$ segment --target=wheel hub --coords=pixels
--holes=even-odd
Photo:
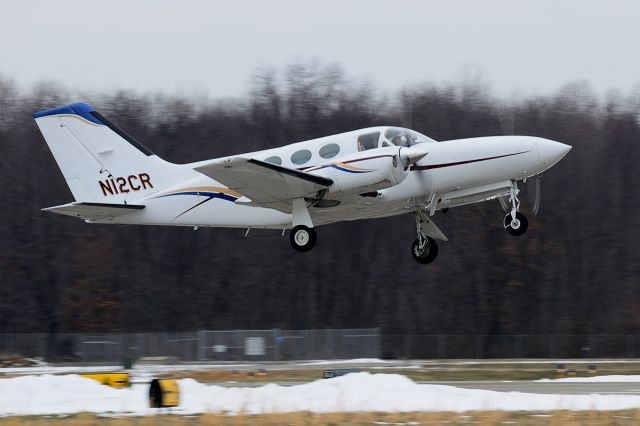
[[[295,235],[294,239],[297,245],[303,246],[306,245],[309,241],[309,233],[304,230],[298,230]]]

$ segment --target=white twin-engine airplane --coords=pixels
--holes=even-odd
[[[89,223],[188,226],[257,228],[290,229],[290,243],[296,251],[305,252],[313,248],[317,239],[315,227],[346,220],[369,219],[411,213],[416,217],[417,237],[410,249],[414,259],[421,264],[431,263],[438,254],[437,240],[448,240],[431,218],[437,210],[508,196],[511,211],[504,217],[504,227],[511,235],[521,235],[527,230],[527,219],[519,210],[517,182],[537,175],[554,165],[568,153],[571,146],[543,138],[523,136],[481,137],[438,142],[413,130],[395,127],[373,127],[292,144],[277,148],[180,165],[164,161],[85,103],[76,103],[32,114],[58,164],[76,201],[43,210],[81,218]]]

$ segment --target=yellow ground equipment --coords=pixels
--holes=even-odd
[[[173,379],[152,379],[149,390],[149,403],[151,408],[155,408],[174,407],[179,405],[179,389],[177,381]]]
[[[116,388],[125,388],[130,386],[129,377],[129,373],[84,373],[79,376],[92,379],[97,381],[104,385]]]

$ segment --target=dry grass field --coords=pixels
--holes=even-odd
[[[105,425],[112,426],[151,426],[156,425],[179,426],[280,426],[285,425],[296,426],[319,425],[399,425],[506,425],[510,424],[525,425],[552,425],[556,426],[589,425],[640,425],[640,410],[625,410],[623,411],[564,411],[542,412],[508,412],[492,411],[457,413],[444,412],[394,413],[340,413],[316,414],[305,412],[285,414],[253,415],[230,416],[219,414],[209,414],[194,416],[185,416],[163,415],[144,417],[108,418],[85,414],[66,417],[9,417],[0,419],[0,426],[54,425],[77,426]]]

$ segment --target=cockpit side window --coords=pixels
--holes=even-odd
[[[419,143],[431,142],[435,142],[434,140],[426,136],[412,130],[403,128],[391,127],[386,131],[384,136],[388,140],[393,144],[397,146],[405,147],[409,147]]]
[[[378,148],[378,144],[380,136],[380,132],[375,132],[373,133],[369,133],[358,136],[357,143],[358,151],[362,151],[367,150]]]

